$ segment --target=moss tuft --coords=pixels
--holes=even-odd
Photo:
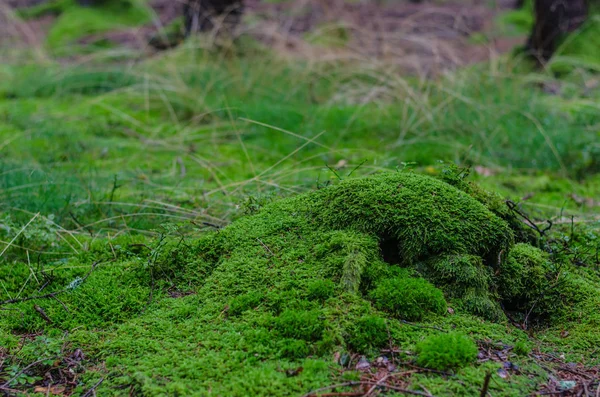
[[[507,261],[501,264],[499,271],[499,294],[506,307],[510,309],[523,311],[532,309],[534,305],[538,308],[534,310],[538,313],[544,313],[548,308],[545,303],[547,297],[551,295],[552,275],[557,276],[551,267],[551,264],[546,254],[542,251],[536,248],[526,244],[516,244],[510,252]]]
[[[427,281],[421,278],[414,278],[407,274],[388,280],[384,280],[371,292],[370,296],[377,308],[387,312],[400,319],[411,321],[417,321],[423,319],[428,313],[441,314],[445,313],[447,306],[443,293]]]
[[[418,344],[416,349],[418,354],[417,363],[422,366],[433,369],[440,370],[458,369],[466,366],[475,361],[478,351],[477,347],[473,340],[463,334],[454,332],[452,333],[435,335],[428,338]]]
[[[281,336],[288,338],[293,338],[308,341],[317,341],[322,339],[324,329],[324,321],[321,319],[319,311],[286,310],[278,317],[274,321],[275,328]]]
[[[389,332],[384,318],[374,315],[368,315],[360,318],[352,325],[346,339],[349,348],[354,351],[360,353],[366,353],[375,348],[380,348],[386,346],[389,342]]]
[[[531,352],[532,348],[530,344],[521,340],[514,345],[513,352],[520,356],[526,356]]]
[[[229,313],[232,315],[238,315],[242,313],[247,310],[252,309],[258,306],[264,298],[264,294],[257,292],[250,292],[234,297],[231,301],[229,307]]]
[[[307,357],[310,353],[310,348],[308,344],[303,340],[293,339],[282,339],[279,343],[280,348],[279,355],[284,358],[299,359]]]
[[[330,280],[316,280],[308,285],[307,298],[310,300],[318,301],[323,303],[334,294],[335,284]]]

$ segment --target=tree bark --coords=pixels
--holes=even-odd
[[[543,63],[549,60],[557,48],[560,42],[568,33],[573,31],[582,25],[586,20],[588,13],[588,5],[586,0],[535,0],[534,6],[535,14],[535,23],[527,43],[527,51],[540,62]]]
[[[243,12],[243,0],[187,0],[184,6],[184,10],[185,30],[186,36],[200,32],[206,32],[218,28],[231,32],[240,22]]]

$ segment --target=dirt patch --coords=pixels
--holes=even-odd
[[[487,44],[475,44],[469,39],[475,32],[490,38],[496,16],[514,5],[515,0],[501,0],[492,8],[482,1],[453,1],[442,3],[424,2],[420,3],[368,1],[352,3],[342,0],[306,0],[278,3],[269,3],[259,0],[247,0],[245,22],[240,28],[240,32],[252,35],[281,53],[315,59],[332,59],[357,58],[382,61],[400,66],[405,70],[427,75],[473,63],[485,61],[497,55],[510,51],[514,46],[523,42],[523,38],[491,38]],[[137,50],[148,51],[148,41],[157,36],[160,29],[182,15],[182,3],[168,0],[153,0],[149,3],[158,17],[153,23],[140,28],[116,30],[83,38],[79,43],[84,45],[104,41]],[[12,26],[12,30],[19,32],[18,37],[28,45],[42,42],[54,18],[48,16],[24,23],[3,24]],[[306,39],[307,35],[317,36],[329,34],[335,25],[344,36],[344,42],[342,46],[311,45]],[[16,7],[32,6],[42,0],[9,0],[9,5]],[[15,37],[6,33],[1,37]]]
[[[278,39],[294,43],[280,46],[306,50],[305,46],[299,45],[298,38],[309,32],[313,32],[329,24],[341,25],[350,33],[346,48],[351,51],[350,56],[383,60],[425,73],[433,72],[486,60],[498,53],[504,53],[520,42],[522,38],[506,40],[493,40],[485,45],[475,45],[468,40],[473,33],[481,33],[487,36],[492,30],[496,15],[515,5],[513,1],[505,0],[492,9],[481,2],[474,3],[455,1],[442,4],[397,2],[386,5],[375,2],[350,3],[342,1],[327,1],[309,0],[291,3],[271,4],[253,0],[248,2],[249,15],[262,19],[264,24],[255,29],[262,38],[275,45]],[[312,53],[318,57],[323,53],[318,51]]]
[[[48,0],[4,0],[4,4],[12,8],[19,8],[32,7],[43,3]]]
[[[38,47],[44,43],[46,35],[55,19],[56,16],[48,15],[29,21],[25,21],[18,19],[14,13],[13,8],[0,6],[0,46],[7,47],[11,46],[22,47]]]

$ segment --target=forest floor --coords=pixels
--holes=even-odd
[[[286,395],[361,396],[405,394],[430,395],[596,395],[600,389],[600,136],[600,62],[578,54],[577,40],[567,43],[545,69],[536,69],[514,49],[525,42],[531,19],[529,10],[512,10],[510,2],[296,1],[247,1],[248,11],[233,43],[210,34],[180,42],[180,5],[162,0],[118,2],[117,6],[81,8],[69,0],[38,1],[7,0],[0,7],[0,395]],[[162,51],[148,44],[159,37],[181,44]],[[473,185],[498,195],[489,197]]]

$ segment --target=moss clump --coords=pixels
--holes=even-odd
[[[417,344],[416,350],[418,354],[417,363],[422,366],[433,369],[439,370],[458,369],[466,366],[475,361],[478,351],[476,344],[467,336],[461,333],[451,332],[453,333],[443,334],[432,336]]]
[[[512,231],[516,242],[524,242],[534,245],[538,245],[538,237],[532,229],[524,224],[514,213],[509,207],[506,200],[497,193],[488,191],[473,182],[466,180],[470,173],[470,169],[464,169],[452,164],[448,164],[441,173],[440,178],[449,184],[463,191],[481,203],[489,210],[502,219],[508,224]]]
[[[333,296],[335,287],[335,283],[330,280],[316,280],[308,285],[307,298],[310,300],[318,301],[324,303],[329,297]]]
[[[258,306],[264,298],[263,294],[256,292],[251,292],[244,294],[240,295],[232,299],[229,306],[229,313],[232,315],[238,315],[242,313],[247,310],[252,309]]]
[[[288,338],[300,339],[307,341],[317,341],[321,339],[325,328],[324,326],[324,322],[320,317],[320,313],[316,311],[286,310],[278,317],[274,321],[275,328],[281,336]]]
[[[299,359],[307,357],[310,353],[310,348],[308,344],[304,340],[292,339],[284,339],[279,342],[280,347],[279,354],[281,357],[293,359]]]
[[[532,348],[530,344],[521,340],[514,345],[513,352],[520,356],[526,356],[531,352]]]
[[[493,269],[483,263],[482,258],[474,255],[446,255],[419,263],[416,267],[428,280],[443,290],[448,298],[457,300],[457,305],[468,312],[493,321],[498,321],[505,318],[492,291],[494,283],[493,274]]]
[[[371,292],[370,296],[377,308],[388,312],[397,318],[410,321],[417,321],[423,319],[428,313],[442,314],[446,311],[447,305],[442,292],[427,281],[421,278],[410,277],[408,273],[394,278],[381,281],[375,289]]]
[[[460,299],[454,301],[457,308],[490,321],[498,322],[507,319],[501,307],[495,299],[495,295],[491,293],[487,295],[479,293],[474,290],[466,292]]]
[[[379,316],[373,315],[368,315],[360,318],[352,325],[346,339],[347,344],[350,349],[359,353],[367,353],[370,349],[385,347],[389,342],[389,331],[385,319]]]
[[[516,244],[510,252],[506,261],[499,266],[499,294],[506,307],[513,310],[524,311],[534,310],[538,315],[553,309],[552,299],[548,300],[554,293],[551,289],[553,284],[552,279],[558,276],[547,256],[543,251],[526,244]]]

